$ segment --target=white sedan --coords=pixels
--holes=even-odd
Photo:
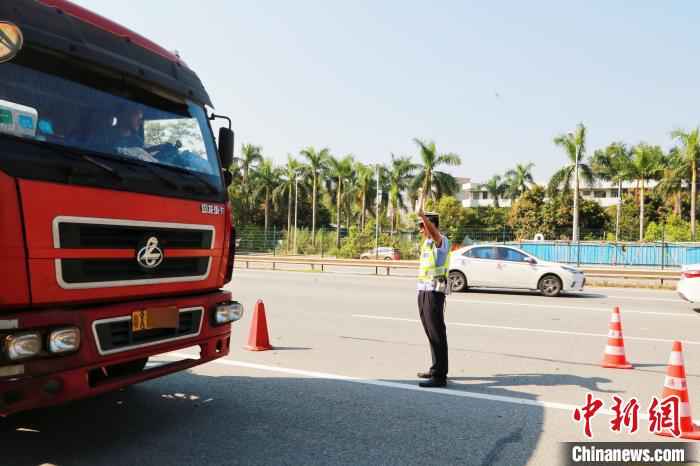
[[[500,288],[538,290],[546,296],[557,296],[563,292],[572,291],[582,291],[585,284],[585,278],[584,273],[573,267],[563,264],[543,261],[517,248],[503,245],[473,245],[452,251],[449,268],[449,276],[453,292],[462,291],[470,287]]]
[[[677,291],[681,298],[691,303],[696,303],[700,302],[700,264],[692,264],[690,265],[685,265],[682,267],[680,279],[677,286]]]

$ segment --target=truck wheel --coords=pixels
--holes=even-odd
[[[464,291],[467,287],[467,280],[465,276],[462,272],[458,271],[451,271],[449,274],[449,280],[452,292],[459,292]]]
[[[539,287],[542,294],[548,297],[554,297],[558,296],[561,292],[562,288],[562,282],[557,276],[553,275],[546,275],[540,280]]]
[[[110,377],[117,377],[129,375],[140,372],[144,369],[148,361],[148,358],[139,359],[125,363],[115,365],[106,367],[107,372]]]

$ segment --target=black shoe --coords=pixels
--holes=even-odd
[[[419,386],[425,388],[439,388],[446,387],[446,379],[442,378],[438,378],[432,377],[430,379],[419,383]]]
[[[432,374],[429,370],[428,372],[419,372],[417,373],[417,377],[423,379],[428,379],[432,378]]]

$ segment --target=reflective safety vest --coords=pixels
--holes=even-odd
[[[437,266],[437,250],[434,241],[425,240],[421,247],[418,281],[423,282],[431,282],[438,278],[445,278],[447,274],[446,272],[450,257],[450,254],[448,253],[442,266]],[[449,242],[446,238],[443,239],[448,242],[447,247],[449,252]]]

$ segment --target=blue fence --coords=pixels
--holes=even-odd
[[[570,242],[525,241],[510,243],[520,247],[527,252],[546,261],[591,265],[645,266],[654,267],[679,267],[686,264],[700,263],[700,244],[666,243],[618,243],[588,242],[574,243]]]

